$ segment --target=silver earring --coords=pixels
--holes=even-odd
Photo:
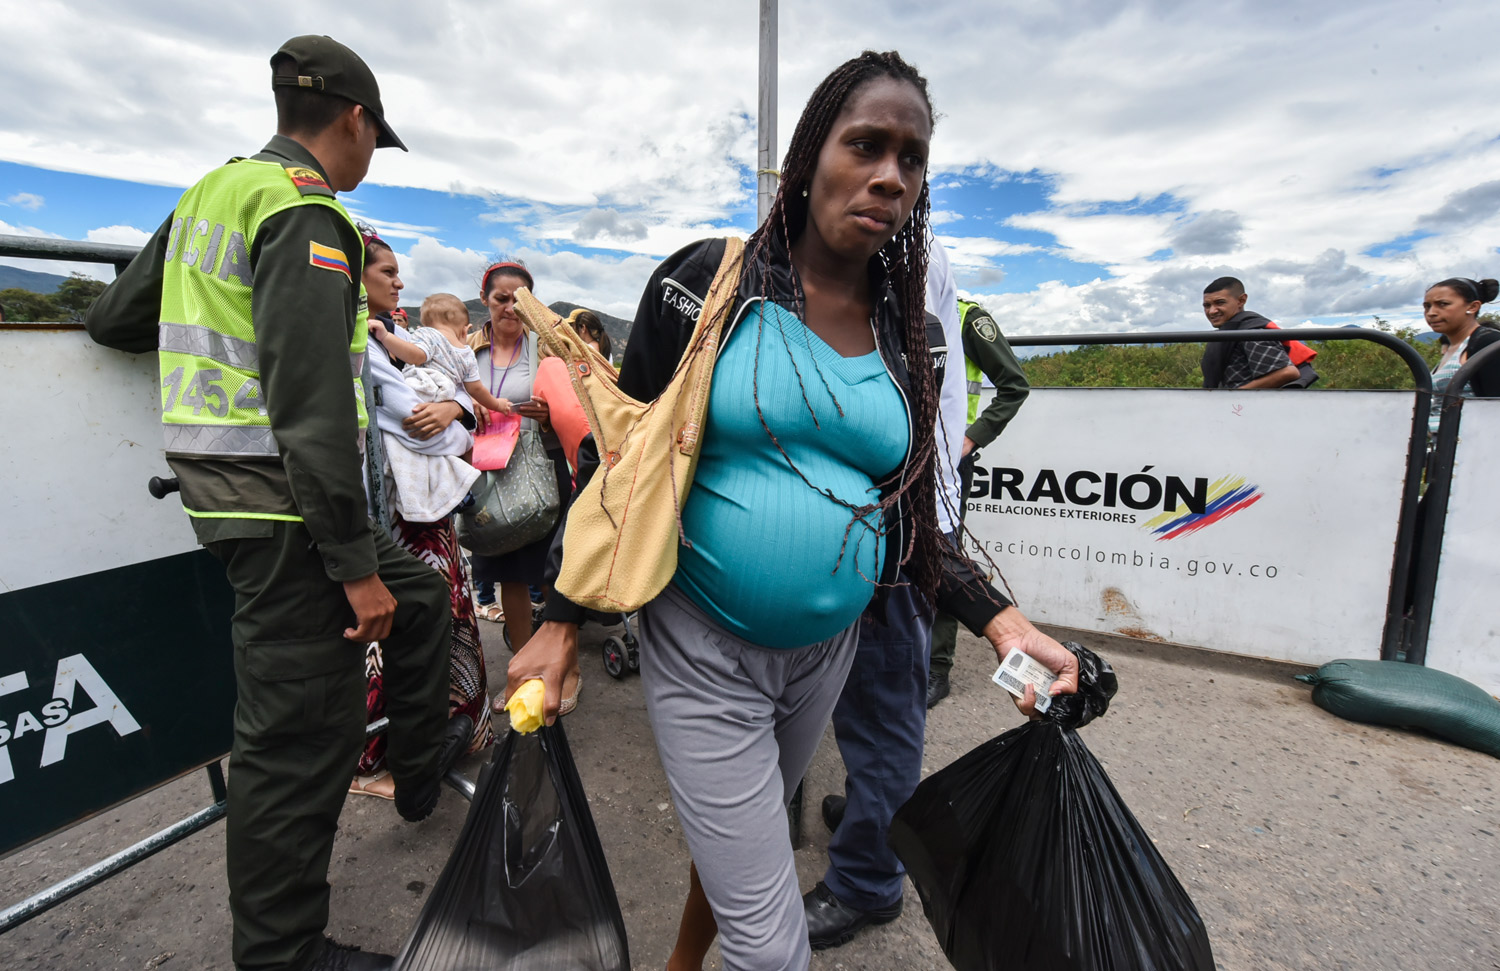
[[[804,198],[808,197],[810,191],[806,188],[804,188],[801,193]]]

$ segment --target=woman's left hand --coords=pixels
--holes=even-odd
[[[981,632],[989,640],[1001,662],[1011,648],[1018,648],[1036,661],[1058,675],[1050,690],[1052,696],[1077,693],[1079,680],[1079,664],[1076,656],[1060,643],[1036,629],[1015,606],[1008,606],[995,615]],[[1034,689],[1028,684],[1025,698],[1015,701],[1017,708],[1029,718],[1036,718]]]
[[[454,400],[439,402],[424,402],[415,407],[411,416],[403,420],[403,428],[414,437],[420,440],[427,440],[443,432],[463,412],[463,408]]]
[[[523,417],[538,421],[544,428],[549,427],[550,417],[550,408],[544,399],[533,397],[527,402],[514,404],[514,411]]]

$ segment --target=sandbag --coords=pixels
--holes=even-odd
[[[1478,686],[1456,676],[1427,667],[1399,661],[1363,660],[1334,660],[1323,665],[1313,673],[1295,676],[1298,681],[1313,685],[1312,700],[1323,709],[1348,720],[1379,725],[1421,729],[1446,740],[1500,758],[1500,703]]]
[[[917,887],[927,917],[948,959],[958,971],[1213,971],[1215,966],[1204,924],[1187,894],[1074,729],[1105,712],[1116,680],[1108,664],[1081,646],[1069,643],[1081,667],[1079,696],[1055,698],[1047,717],[995,737],[926,779],[895,815],[888,839]]]
[[[560,722],[527,735],[511,730],[483,768],[461,834],[394,967],[402,971],[630,971],[624,923],[601,844]]]

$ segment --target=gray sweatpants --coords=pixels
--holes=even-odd
[[[812,760],[853,662],[858,638],[858,623],[826,641],[794,650],[766,649],[720,629],[676,587],[672,585],[640,611],[642,677],[649,717],[683,831],[718,926],[725,971],[804,971],[810,962],[810,947],[785,812],[787,801]]]

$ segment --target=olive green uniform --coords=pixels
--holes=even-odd
[[[960,464],[959,471],[962,491],[965,497],[959,511],[962,519],[974,461],[980,450],[995,440],[1018,412],[1028,395],[1030,387],[1020,363],[999,328],[985,308],[960,300],[962,319],[962,339],[970,404],[967,437],[975,442],[975,448]],[[932,626],[930,672],[946,674],[954,664],[957,623],[952,616],[939,610]],[[979,380],[981,374],[995,386],[995,394],[981,411],[978,406],[981,392]]]
[[[389,738],[387,762],[399,788],[431,781],[448,712],[449,591],[442,576],[401,549],[369,522],[360,451],[362,430],[351,379],[351,350],[363,319],[362,240],[341,209],[325,204],[293,205],[260,221],[233,271],[250,287],[257,388],[234,399],[260,406],[275,447],[263,456],[168,455],[198,540],[223,561],[236,594],[233,635],[238,693],[228,779],[227,861],[235,964],[242,969],[303,969],[320,956],[328,909],[327,870],[338,819],[364,738],[365,702],[364,645],[342,637],[357,622],[341,584],[377,573],[397,603],[392,633],[382,643]],[[93,340],[125,351],[168,353],[163,289],[181,267],[166,268],[168,258],[205,267],[228,258],[224,238],[189,234],[196,212],[172,214],[90,310],[86,323]],[[284,165],[303,195],[334,195],[316,159],[296,141],[277,135],[254,160]],[[200,385],[197,411],[223,406],[207,383]],[[235,354],[232,339],[210,349],[194,348],[200,358]],[[342,270],[330,253],[347,257]]]

